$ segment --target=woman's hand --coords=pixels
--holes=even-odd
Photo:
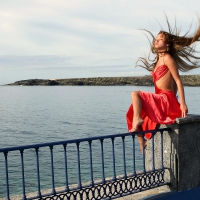
[[[187,116],[188,110],[187,106],[184,102],[183,104],[180,104],[180,108],[182,112],[182,116],[183,118]]]

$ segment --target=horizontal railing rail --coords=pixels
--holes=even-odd
[[[12,199],[11,196],[18,195],[22,199],[53,199],[54,196],[58,199],[108,199],[115,198],[157,187],[168,184],[164,179],[165,168],[163,158],[163,132],[171,130],[168,128],[151,130],[140,132],[117,134],[86,138],[36,144],[3,148],[0,149],[0,153],[3,153],[2,161],[0,167],[0,185],[1,197],[6,197],[6,199]],[[135,140],[135,135],[149,133],[152,132],[152,170],[147,171],[145,163],[145,154],[140,151]],[[156,133],[160,134],[161,150],[160,148],[161,160],[161,166],[158,168],[155,167],[154,136]],[[4,167],[2,164],[4,161]],[[21,181],[21,187],[19,186]],[[33,191],[37,191],[35,194]]]

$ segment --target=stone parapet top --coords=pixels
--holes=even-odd
[[[178,118],[176,119],[176,123],[181,124],[192,122],[195,122],[200,121],[200,115],[194,114],[188,114],[187,117],[183,118]]]

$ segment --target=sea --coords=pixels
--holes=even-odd
[[[154,87],[138,86],[1,86],[0,89],[0,148],[10,147],[67,140],[122,133],[127,133],[127,128],[125,115],[131,102],[131,92],[137,90],[154,92]],[[21,188],[22,183],[20,171],[20,157],[15,155],[15,153],[9,153],[13,156],[8,160],[9,164],[10,191],[12,195],[17,195],[22,193]],[[200,114],[200,108],[199,104],[200,96],[200,87],[185,87],[185,93],[186,101],[190,114]],[[27,192],[32,192],[36,191],[36,174],[33,179],[31,176],[36,167],[30,168],[34,164],[35,166],[35,156],[34,152],[30,152],[29,156],[27,156],[27,161],[29,165],[25,170],[25,174],[31,174],[26,176],[26,182]],[[50,169],[50,165],[46,155],[41,159],[43,174],[41,177],[41,189],[46,189],[51,188]],[[4,157],[2,153],[0,156],[0,197],[6,197],[5,180]],[[73,184],[77,182],[77,172],[73,171],[74,165],[72,161],[71,166],[72,171],[69,176],[69,183]],[[82,175],[82,180],[87,182],[89,175],[88,166],[83,166]],[[105,164],[106,172],[106,176],[112,176],[111,164]],[[65,184],[64,179],[59,178],[59,180],[55,180],[57,188]],[[99,161],[100,150],[94,148],[93,153]],[[123,173],[123,168],[122,161],[119,162],[118,174]],[[57,177],[65,177],[61,174],[61,170],[58,165],[56,173]],[[100,170],[97,166],[96,170],[97,172],[96,179],[101,179],[101,174]],[[105,156],[105,163],[111,163],[109,156]],[[136,158],[137,163],[142,159],[140,153]],[[58,155],[56,165],[63,161]],[[84,161],[84,152],[81,157]],[[141,167],[138,163],[138,171]],[[120,149],[118,154],[121,155]],[[75,159],[72,156],[71,160]]]

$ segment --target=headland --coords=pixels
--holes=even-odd
[[[104,77],[84,78],[79,78],[59,79],[30,79],[17,81],[13,83],[7,84],[7,86],[85,86],[83,85],[90,86],[121,86],[125,85],[144,86],[153,86],[152,76],[145,75],[147,76],[122,77]],[[200,86],[200,75],[180,75],[181,78],[184,86]]]

